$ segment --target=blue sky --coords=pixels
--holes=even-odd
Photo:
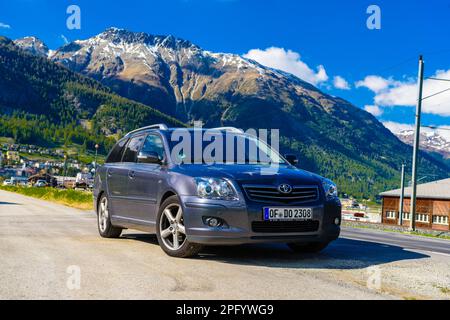
[[[417,60],[420,53],[424,54],[426,64],[425,75],[450,78],[450,2],[442,0],[417,1],[393,0],[316,1],[212,0],[117,1],[45,0],[5,0],[0,3],[0,34],[14,39],[32,34],[44,40],[50,48],[54,49],[64,44],[63,35],[70,41],[87,38],[99,33],[111,26],[157,34],[170,34],[189,40],[210,51],[244,54],[263,63],[280,68],[306,78],[327,93],[345,98],[359,107],[367,109],[384,122],[410,124],[414,122],[415,79],[417,75]],[[427,125],[450,126],[450,91],[427,100],[424,110],[423,123]],[[66,8],[73,3],[81,8],[81,30],[68,30],[66,26]],[[369,30],[365,24],[369,16],[366,11],[370,4],[377,4],[381,10],[381,30]],[[450,83],[427,80],[425,84],[425,94],[432,93],[450,87]]]

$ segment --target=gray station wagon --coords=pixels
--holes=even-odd
[[[98,217],[98,227],[100,235],[107,238],[119,237],[123,229],[134,229],[156,234],[160,246],[168,255],[176,257],[189,257],[197,254],[204,245],[235,245],[249,243],[286,242],[292,250],[298,252],[318,252],[339,236],[341,220],[341,205],[337,195],[336,185],[330,180],[295,167],[297,160],[293,155],[281,156],[254,135],[246,134],[237,128],[195,129],[170,129],[164,125],[153,125],[130,132],[115,145],[107,158],[105,165],[98,168],[94,188],[94,203]],[[186,137],[186,132],[195,138],[180,148],[180,136]],[[211,144],[220,138],[222,143],[210,153]],[[225,161],[215,161],[221,152],[228,154]],[[198,144],[194,144],[196,135],[201,137]]]

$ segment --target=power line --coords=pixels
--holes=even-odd
[[[411,57],[404,60],[403,61],[389,67],[384,68],[380,69],[379,69],[377,73],[380,73],[392,70],[404,65],[411,61],[415,60],[417,58],[415,57]]]
[[[422,125],[422,127],[430,128],[431,129],[443,130],[450,131],[450,128],[444,128],[436,126],[430,126]]]
[[[445,49],[443,50],[431,52],[424,52],[424,54],[428,55],[426,56],[434,55],[438,55],[450,53],[450,49]]]
[[[433,77],[428,77],[425,79],[440,81],[446,81],[450,82],[450,79],[437,78]]]
[[[423,98],[422,97],[422,101],[426,99],[430,98],[445,92],[450,91],[450,88],[448,88],[446,89],[441,91],[433,94]]]

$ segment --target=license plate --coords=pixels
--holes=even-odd
[[[267,221],[276,220],[281,221],[279,220],[286,221],[307,220],[311,220],[313,215],[313,208],[291,208],[271,207],[271,208],[267,207],[263,209],[263,219]]]

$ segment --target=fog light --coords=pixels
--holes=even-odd
[[[334,225],[339,225],[340,223],[340,219],[339,218],[335,218],[334,223],[336,224]]]
[[[214,228],[219,227],[223,225],[223,221],[219,218],[213,217],[206,217],[208,218],[204,219],[205,224],[209,226]]]

